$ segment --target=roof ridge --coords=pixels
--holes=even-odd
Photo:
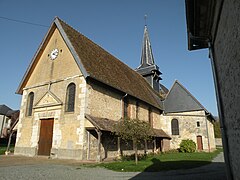
[[[129,68],[135,72],[134,70],[125,63],[123,62],[118,58],[114,55],[113,55],[106,50],[104,49],[106,48],[104,48],[100,45],[91,40],[91,39],[76,29],[64,21],[58,17],[58,19],[67,25],[75,31],[79,33],[81,35],[86,38],[90,41],[95,45],[99,47],[107,53],[113,57],[121,63],[125,65]]]
[[[59,20],[60,24],[71,42],[75,50],[79,56],[81,62],[82,60],[83,65],[88,72],[90,77],[91,77],[113,87],[130,95],[146,102],[158,108],[162,106],[157,100],[156,95],[161,101],[161,96],[156,93],[149,85],[147,81],[139,74],[131,68],[126,64],[99,45],[63,21]],[[125,79],[125,85],[122,83],[113,82],[113,79],[108,77],[109,73],[112,69],[113,67],[116,72],[112,73],[116,75],[120,73],[120,78]],[[135,92],[137,88],[133,81],[137,79],[142,79],[138,83],[142,84],[142,89],[144,85],[146,90],[141,90],[149,94],[148,98],[144,97],[143,93]],[[101,72],[93,72],[94,67],[92,67],[97,65],[90,63],[96,63],[96,62],[100,63],[97,71],[103,71]],[[90,53],[91,58],[84,53]],[[86,62],[87,59],[92,61]],[[131,86],[130,90],[127,86]],[[127,74],[128,71],[131,74]],[[144,84],[140,83],[144,81]],[[88,47],[89,49],[85,49]],[[75,40],[78,39],[78,41]]]
[[[70,27],[74,30],[78,32],[80,34],[86,37],[86,38],[88,38],[79,31],[65,21],[58,17],[55,18],[57,19],[61,22],[62,22]]]

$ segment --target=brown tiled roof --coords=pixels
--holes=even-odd
[[[117,123],[117,121],[111,120],[106,118],[102,118],[96,117],[86,114],[85,113],[85,117],[93,124],[93,126],[102,131],[105,131],[114,132],[114,127]],[[171,139],[171,137],[165,133],[162,129],[153,129],[153,133],[152,136],[157,137],[159,137]]]
[[[121,91],[139,99],[150,104],[155,107],[162,109],[162,102],[160,101],[160,97],[156,93],[142,76],[130,68],[125,64],[119,60],[99,46],[58,18],[54,21],[60,22],[61,27],[65,33],[77,55],[80,61],[79,64],[81,64],[88,76],[110,86]]]
[[[86,114],[85,115],[85,116],[94,126],[95,127],[100,130],[105,131],[115,132],[114,131],[114,127],[117,123],[117,121],[106,119],[108,118],[102,118],[96,117]]]
[[[153,129],[153,136],[156,137],[161,137],[171,139],[171,137],[165,133],[162,129]]]

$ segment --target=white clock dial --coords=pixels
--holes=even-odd
[[[53,60],[57,58],[59,52],[58,49],[53,49],[50,54],[50,58]]]

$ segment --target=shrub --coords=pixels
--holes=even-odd
[[[179,148],[180,152],[191,153],[196,151],[196,143],[192,140],[188,139],[186,140],[182,140],[182,142],[180,144],[180,150]]]

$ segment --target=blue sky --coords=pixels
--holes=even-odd
[[[49,27],[37,26],[11,21],[1,18],[2,17],[50,26],[55,16],[59,17],[73,27],[122,61],[129,66],[134,69],[139,66],[141,53],[141,47],[145,22],[144,21],[144,15],[147,14],[147,22],[155,63],[159,66],[160,70],[163,74],[161,83],[170,89],[173,83],[176,79],[186,87],[200,102],[206,108],[215,115],[217,115],[217,111],[214,86],[210,61],[208,58],[208,50],[187,51],[187,38],[185,8],[185,0],[123,0],[69,0],[65,1],[55,0],[43,0],[39,1],[27,0],[0,0],[0,60],[1,64],[0,77],[1,86],[0,91],[0,104],[5,104],[14,109],[20,109],[21,95],[14,94],[29,64]]]

